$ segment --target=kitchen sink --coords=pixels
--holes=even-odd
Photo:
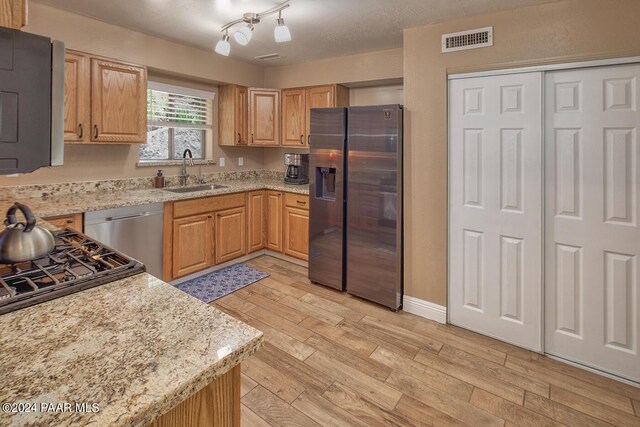
[[[194,192],[207,191],[219,189],[228,188],[228,186],[217,184],[205,184],[207,185],[202,185],[187,187],[168,188],[164,190],[166,191],[176,193],[189,193]]]

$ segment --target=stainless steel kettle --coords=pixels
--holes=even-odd
[[[48,230],[36,225],[36,218],[27,206],[16,202],[7,212],[5,222],[6,227],[0,234],[0,264],[10,264],[33,260],[40,258],[52,252],[55,245],[55,240],[53,234]],[[26,220],[26,224],[17,222],[16,213],[18,210],[22,212]]]

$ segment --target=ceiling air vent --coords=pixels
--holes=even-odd
[[[282,57],[280,54],[276,53],[271,53],[273,54],[269,54],[258,56],[256,56],[255,59],[267,61],[279,59],[283,58]]]
[[[447,34],[442,35],[442,53],[448,52],[485,47],[493,45],[493,27],[486,27],[483,28]]]

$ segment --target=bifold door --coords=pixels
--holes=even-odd
[[[640,255],[640,230],[638,226],[640,177],[637,139],[640,117],[637,104],[640,96],[640,65],[624,65],[564,71],[549,72],[546,76],[545,117],[546,151],[545,306],[546,352],[640,382],[640,358],[637,353],[640,337],[638,259]]]
[[[542,336],[542,171],[542,73],[520,74],[452,80],[449,86],[449,291],[449,322],[529,349],[540,351]]]

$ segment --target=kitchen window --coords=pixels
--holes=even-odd
[[[148,116],[147,143],[140,146],[140,163],[151,162],[181,160],[185,149],[190,149],[194,159],[206,159],[206,150],[208,137],[212,130],[212,109],[215,93],[153,82],[149,82],[147,100],[147,112]]]

